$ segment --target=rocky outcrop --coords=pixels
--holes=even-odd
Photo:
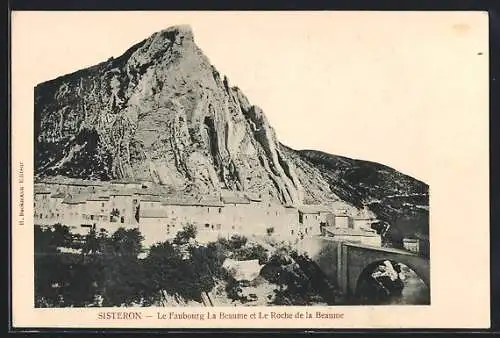
[[[301,203],[303,191],[292,164],[282,154],[275,134],[260,108],[252,105],[238,88],[230,86],[227,78],[218,73],[195,43],[190,26],[175,26],[157,33],[134,46],[117,59],[111,59],[93,67],[40,84],[35,88],[36,144],[36,174],[41,176],[62,175],[75,177],[107,179],[118,178],[145,179],[182,189],[193,189],[206,193],[223,188],[265,194],[284,203]]]
[[[108,180],[118,178],[143,179],[186,191],[205,194],[218,193],[222,188],[247,192],[276,200],[284,204],[333,204],[354,209],[369,205],[371,210],[392,222],[406,212],[403,206],[387,202],[386,196],[426,195],[428,189],[426,185],[385,166],[312,151],[297,151],[280,144],[273,129],[260,108],[252,104],[238,88],[230,85],[229,80],[218,72],[195,43],[193,33],[189,26],[175,26],[156,33],[132,47],[119,57],[38,85],[35,90],[35,174],[42,177],[59,175],[78,178]]]

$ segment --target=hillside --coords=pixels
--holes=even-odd
[[[383,165],[336,156],[310,150],[295,151],[281,144],[262,110],[250,102],[238,87],[230,85],[229,79],[217,71],[196,44],[192,29],[188,26],[174,26],[156,33],[133,46],[118,58],[112,58],[95,66],[42,83],[35,87],[35,173],[37,177],[58,176],[103,180],[120,179],[148,180],[180,190],[206,194],[218,193],[222,188],[260,194],[285,204],[330,204],[355,210],[366,204],[380,218],[392,224],[391,235],[397,237],[403,234],[428,233],[427,185]]]

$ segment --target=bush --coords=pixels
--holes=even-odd
[[[260,265],[268,263],[268,254],[266,249],[262,246],[258,244],[253,244],[248,246],[242,247],[234,252],[233,258],[237,260],[251,260],[258,259]]]
[[[173,241],[174,244],[181,245],[189,243],[190,239],[192,239],[196,238],[197,231],[196,227],[192,224],[188,224],[181,230],[177,233]]]
[[[244,246],[247,242],[247,238],[244,236],[238,235],[234,235],[230,238],[229,243],[230,248],[235,249],[239,249]]]

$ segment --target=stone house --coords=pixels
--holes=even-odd
[[[83,220],[87,222],[92,224],[97,223],[101,224],[111,222],[110,207],[109,205],[110,201],[110,197],[106,195],[100,194],[90,194],[86,199],[86,203],[82,204],[81,208],[82,210],[82,216]]]
[[[298,213],[299,233],[305,236],[308,235],[321,235],[321,227],[325,225],[329,217],[330,213],[326,207],[321,205],[303,205],[298,208]]]
[[[68,194],[61,203],[62,207],[62,216],[63,224],[68,226],[75,233],[82,234],[86,234],[93,225],[93,220],[84,220],[82,216],[86,213],[84,205],[86,204],[86,200],[87,196],[83,194]]]
[[[231,228],[231,230],[234,230],[239,233],[247,233],[250,231],[249,226],[252,219],[255,215],[252,215],[252,210],[250,201],[245,195],[240,193],[227,190],[223,190],[221,194],[221,200],[224,204],[223,223],[228,224]]]
[[[50,204],[51,192],[49,189],[42,185],[42,186],[39,185],[34,187],[34,219],[36,223],[41,223],[45,224],[45,220],[49,219],[51,212]]]
[[[402,243],[403,241],[403,248],[407,250],[418,254],[420,251],[419,245],[419,241],[417,238],[410,236],[403,238]]]
[[[139,225],[139,230],[144,238],[143,243],[144,247],[148,248],[156,243],[165,241],[174,238],[177,232],[183,228],[175,224],[171,223],[171,216],[166,209],[158,208],[150,209],[152,208],[140,208],[139,215],[140,220]]]
[[[117,190],[113,190],[109,192],[109,205],[110,213],[113,212],[114,216],[118,218],[120,223],[125,224],[132,224],[137,223],[137,216],[139,204],[139,199],[134,191],[127,190],[121,191]]]

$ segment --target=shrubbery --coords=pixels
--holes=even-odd
[[[69,229],[62,225],[55,225],[52,230],[44,230],[35,226],[35,289],[36,307],[128,306],[132,305],[141,306],[157,305],[165,300],[165,293],[187,300],[202,301],[202,293],[211,291],[219,280],[226,282],[226,291],[230,299],[246,302],[238,295],[242,285],[237,281],[222,267],[227,257],[237,260],[249,260],[258,259],[260,264],[264,266],[261,272],[261,277],[280,286],[274,301],[276,305],[293,304],[310,304],[317,295],[317,285],[312,284],[310,274],[306,274],[297,263],[307,259],[290,249],[280,249],[269,258],[266,248],[258,244],[248,242],[247,238],[242,236],[234,236],[229,239],[221,238],[214,242],[202,246],[193,241],[196,236],[196,227],[189,225],[179,232],[173,240],[153,245],[144,259],[139,258],[143,252],[141,243],[143,238],[137,229],[127,230],[120,228],[110,236],[106,231],[97,232],[93,230],[80,241],[75,240],[75,236],[70,234]],[[62,253],[57,250],[62,247],[80,249],[79,253]]]
[[[127,230],[120,228],[111,237],[104,231],[97,233],[92,229],[80,246],[81,253],[59,253],[57,248],[74,246],[68,227],[57,225],[54,231],[35,228],[35,289],[37,307],[91,306],[96,305],[95,298],[102,296],[102,306],[125,306],[136,304],[147,306],[162,300],[164,291],[172,295],[177,295],[187,300],[201,301],[201,293],[210,291],[215,285],[215,279],[223,277],[222,264],[228,253],[222,243],[212,243],[206,246],[199,246],[189,243],[196,235],[196,228],[190,224],[178,233],[173,241],[160,243],[151,247],[145,259],[137,258],[142,252],[142,236],[137,229]],[[231,241],[231,245],[240,246],[239,241]]]

